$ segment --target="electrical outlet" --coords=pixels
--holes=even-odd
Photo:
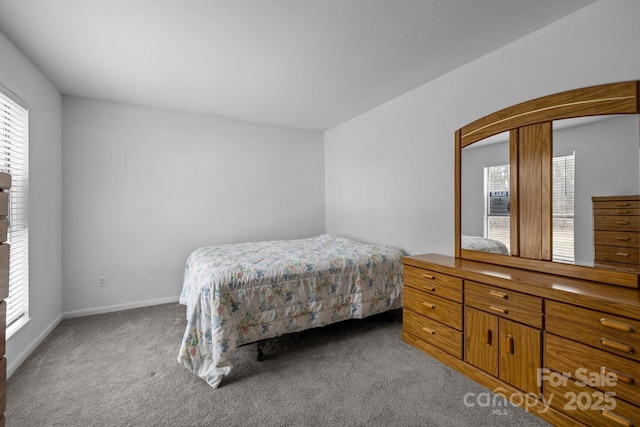
[[[98,287],[106,287],[106,276],[99,276],[98,279]]]

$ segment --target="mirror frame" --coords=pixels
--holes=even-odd
[[[530,164],[530,157],[520,152],[518,140],[540,129],[546,130],[554,120],[591,116],[640,113],[640,81],[607,84],[571,90],[538,98],[509,107],[488,115],[464,126],[455,132],[455,254],[457,258],[491,263],[635,288],[639,287],[640,273],[598,267],[569,264],[551,261],[551,207],[550,174],[543,173],[539,182],[525,182],[519,172],[537,167]],[[510,131],[511,199],[511,239],[512,255],[501,255],[462,249],[461,244],[461,224],[462,200],[461,195],[462,149],[485,138],[506,131]],[[532,238],[532,232],[520,230],[520,224],[529,223],[526,215],[533,215],[520,207],[530,206],[529,195],[524,189],[540,186],[542,193],[535,195],[542,197],[543,203],[535,202],[542,210],[534,214],[542,216],[537,232],[540,239]],[[540,256],[526,258],[520,254],[521,233],[526,233],[528,244],[532,243],[539,250]],[[550,157],[550,136],[548,141],[543,141],[537,149],[542,154],[544,163],[546,156]]]

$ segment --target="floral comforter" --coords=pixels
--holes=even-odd
[[[237,346],[289,333],[326,325],[351,318],[362,318],[402,306],[402,253],[394,248],[364,244],[334,235],[321,235],[308,239],[237,244],[206,247],[195,250],[187,260],[180,303],[187,305],[187,325],[178,357],[179,362],[215,388],[232,368],[231,359]]]
[[[492,239],[485,238],[480,236],[472,236],[462,235],[462,249],[466,249],[491,253],[506,255],[510,254],[509,250],[505,244],[499,241]]]

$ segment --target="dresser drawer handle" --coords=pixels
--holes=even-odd
[[[616,214],[621,215],[628,214],[631,212],[628,210],[621,210],[616,212],[618,213]]]
[[[629,375],[620,372],[603,366],[600,369],[601,374],[604,376],[611,376],[615,375],[617,380],[628,385],[634,385],[636,382],[634,378]]]
[[[492,330],[490,329],[486,329],[485,332],[485,337],[486,345],[492,346],[492,338],[493,337]]]
[[[630,237],[617,237],[616,240],[621,241],[629,241],[631,240]]]
[[[631,427],[635,427],[635,425],[632,421],[613,412],[605,409],[601,409],[601,415],[606,418],[622,426]]]
[[[505,293],[492,290],[489,293],[489,295],[503,299],[508,299],[508,295]]]
[[[430,334],[435,335],[435,330],[432,329],[427,327],[422,327],[422,330]]]
[[[628,225],[631,223],[628,221],[616,221],[616,224],[619,225]]]
[[[432,309],[435,309],[436,308],[435,304],[430,303],[425,301],[425,302],[422,303],[422,305],[426,306]]]
[[[508,309],[502,308],[500,307],[490,306],[489,309],[503,314],[508,314]]]
[[[511,335],[507,335],[506,339],[507,347],[507,352],[510,354],[514,354],[514,339]]]
[[[426,290],[431,292],[435,292],[436,290],[436,288],[431,286],[422,286],[422,288]]]
[[[625,257],[629,257],[630,255],[629,253],[619,252],[618,253],[617,251],[616,256]]]
[[[622,322],[617,321],[604,318],[601,318],[599,321],[602,326],[620,331],[627,332],[635,332],[635,326]]]
[[[621,207],[626,207],[630,206],[630,203],[617,203],[616,206]]]
[[[601,338],[600,343],[605,347],[609,348],[630,354],[633,354],[635,351],[634,347],[630,345],[611,340],[605,338]]]
[[[422,277],[433,280],[435,279],[435,276],[427,274],[422,274]]]

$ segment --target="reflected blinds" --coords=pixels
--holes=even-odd
[[[554,261],[575,262],[574,241],[574,188],[575,166],[575,152],[569,155],[554,157],[552,161],[552,185],[553,235],[552,248]]]
[[[12,174],[12,187],[9,192],[8,241],[10,245],[9,292],[7,300],[7,329],[9,330],[29,318],[28,275],[28,221],[27,212],[28,190],[28,111],[25,103],[9,90],[0,85],[0,171]]]

